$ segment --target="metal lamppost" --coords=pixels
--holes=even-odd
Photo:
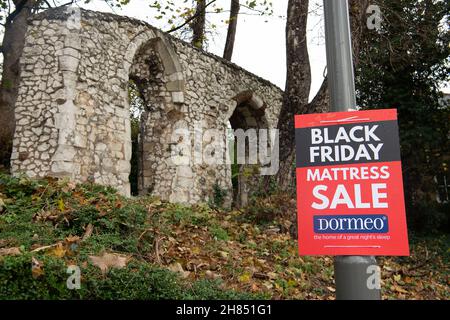
[[[324,0],[325,26],[327,57],[328,82],[330,87],[331,103],[331,111],[336,112],[347,111],[356,107],[355,85],[354,80],[351,37],[348,4],[347,0]],[[336,298],[340,300],[381,300],[381,290],[368,287],[368,280],[370,267],[378,265],[374,256],[337,256],[334,261],[334,265],[336,288]]]

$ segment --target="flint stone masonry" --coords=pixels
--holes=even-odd
[[[197,145],[179,156],[186,156],[191,160],[188,164],[176,165],[170,157],[181,141],[173,141],[172,135],[178,128],[185,127],[199,134],[209,129],[217,129],[224,133],[222,139],[226,142],[225,131],[230,122],[233,129],[264,128],[275,128],[282,102],[282,91],[272,84],[218,57],[202,51],[141,21],[121,16],[84,10],[72,7],[60,7],[35,15],[29,21],[24,52],[21,58],[21,81],[16,107],[16,127],[11,163],[14,174],[24,173],[32,177],[68,177],[77,182],[90,181],[115,187],[123,194],[130,195],[129,173],[132,150],[128,88],[130,79],[134,81],[146,106],[141,118],[139,173],[139,190],[142,195],[148,193],[173,202],[192,203],[207,201],[211,198],[216,184],[226,191],[228,203],[232,197],[231,166],[226,164],[208,164],[194,161],[202,151]],[[203,149],[215,139],[202,135]]]

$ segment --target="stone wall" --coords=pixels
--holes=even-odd
[[[114,15],[83,10],[72,7],[61,7],[35,15],[29,22],[24,53],[21,59],[21,82],[16,108],[16,129],[11,163],[14,174],[23,172],[32,177],[56,176],[70,178],[78,182],[90,181],[115,187],[126,196],[130,194],[129,180],[131,151],[130,117],[128,92],[129,80],[133,80],[138,88],[145,105],[141,120],[139,184],[140,194],[149,193],[174,202],[195,203],[209,200],[215,183],[232,194],[230,164],[201,162],[203,152],[218,139],[203,133],[209,129],[217,129],[224,133],[220,138],[225,146],[227,137],[225,133],[230,121],[233,128],[275,128],[281,105],[282,91],[270,83],[216,56],[204,52],[168,35],[141,21]],[[183,136],[176,136],[177,128],[189,128],[192,133],[191,139],[198,137],[190,149],[182,148]],[[174,154],[190,159],[190,163],[173,162]],[[202,140],[202,149],[197,145]]]

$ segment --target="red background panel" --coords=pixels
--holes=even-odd
[[[302,168],[297,168],[297,193],[299,248],[300,255],[371,255],[380,256],[384,255],[399,256],[408,256],[409,252],[403,190],[401,163],[397,161],[393,162],[362,164],[352,164],[337,166],[329,166]],[[319,215],[369,215],[371,214],[379,214],[388,216],[389,229],[388,233],[358,234],[314,234],[313,217]],[[381,202],[388,202],[388,208],[374,209],[350,209],[343,205],[338,205],[336,209],[317,210],[312,208],[312,203],[319,200],[312,195],[313,188],[318,184],[328,186],[327,192],[320,192],[327,195],[331,202],[337,184],[344,184],[354,203],[353,192],[355,183],[361,185],[363,202],[371,202],[371,187],[372,183],[387,183],[387,189],[382,191],[387,194],[387,199],[382,199]],[[373,166],[389,166],[390,179],[331,181],[307,181],[307,170],[317,168],[321,170],[326,168],[351,167],[360,168]],[[390,240],[378,239],[377,236],[389,236]],[[361,238],[370,235],[376,238],[367,240]],[[315,235],[322,238],[315,240]],[[353,239],[359,235],[360,239]],[[348,240],[348,235],[353,240]]]

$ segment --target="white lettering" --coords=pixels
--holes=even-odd
[[[319,200],[321,200],[321,203],[316,203],[315,201],[312,205],[312,209],[313,208],[317,210],[323,210],[327,208],[329,204],[329,200],[326,196],[322,195],[319,191],[327,191],[327,186],[322,185],[318,185],[314,187],[313,192],[313,196]]]
[[[373,204],[373,208],[388,208],[388,204],[386,203],[382,203],[381,204],[380,199],[385,199],[387,198],[387,194],[385,193],[380,193],[379,190],[382,189],[386,189],[387,185],[384,183],[380,184],[372,184],[371,189],[372,187],[372,194]]]
[[[346,189],[344,185],[338,185],[335,194],[331,203],[330,209],[336,209],[337,205],[345,205],[349,208],[354,208],[354,206]]]

